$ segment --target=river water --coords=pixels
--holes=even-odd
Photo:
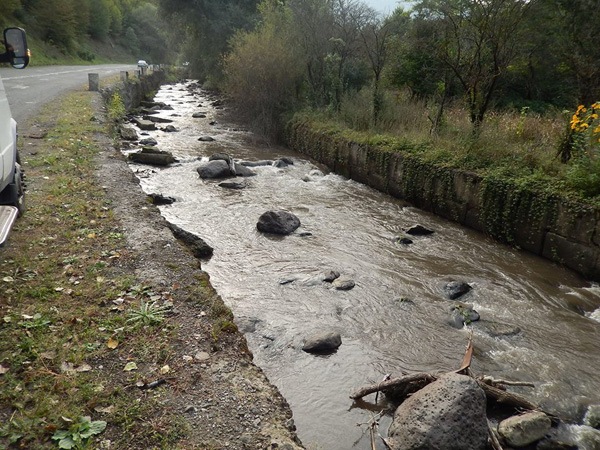
[[[498,378],[534,382],[535,388],[511,388],[516,392],[564,416],[580,419],[587,405],[600,402],[600,288],[569,271],[537,257],[497,243],[476,232],[427,213],[334,173],[302,180],[317,165],[285,148],[271,146],[246,131],[228,124],[208,93],[190,89],[189,83],[162,87],[154,99],[175,108],[159,112],[160,117],[172,119],[179,132],[150,131],[162,150],[169,150],[181,161],[164,170],[132,164],[144,191],[177,198],[174,204],[160,207],[163,215],[169,221],[205,239],[215,250],[212,258],[201,263],[220,295],[233,311],[258,364],[291,404],[300,438],[308,448],[331,449],[369,448],[369,436],[365,425],[386,403],[374,404],[374,395],[355,405],[348,395],[363,385],[381,380],[386,373],[396,376],[417,371],[449,371],[459,368],[470,330],[474,332],[473,372]],[[228,190],[218,186],[219,181],[201,181],[195,169],[216,152],[230,153],[235,159],[254,161],[289,156],[296,164],[282,169],[269,166],[252,168],[258,176],[238,180],[248,184],[244,190]],[[460,300],[472,304],[482,320],[457,330],[446,323],[450,301],[444,298],[443,285],[453,280],[468,282],[474,288]],[[283,208],[297,215],[303,225],[293,234],[285,237],[266,236],[255,229],[258,218],[264,211]],[[317,357],[301,350],[304,338],[323,329],[341,332],[343,343],[336,353]],[[336,291],[327,283],[314,282],[315,274],[334,269],[357,284],[350,291]],[[435,231],[433,235],[415,238],[412,245],[400,245],[393,241],[413,224],[421,224]],[[490,331],[490,322],[500,323],[511,332],[504,336]],[[382,416],[379,430],[384,437],[391,417]],[[197,111],[206,114],[206,118],[191,118]],[[213,142],[197,141],[202,136],[215,138]],[[294,283],[280,284],[294,278]]]

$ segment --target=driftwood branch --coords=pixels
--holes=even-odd
[[[500,443],[497,436],[495,431],[490,421],[486,417],[488,431],[488,435],[489,435],[492,446],[494,450],[503,450],[503,448]]]
[[[463,359],[462,363],[460,367],[456,372],[461,373],[467,371],[470,367],[472,359],[473,351],[473,345],[472,340],[473,334],[472,330],[469,334],[468,339],[466,350]]]
[[[434,381],[438,378],[428,373],[415,373],[392,379],[368,386],[362,388],[350,395],[350,398],[356,400],[372,393],[389,390],[389,389],[394,388],[402,387],[415,382],[423,382],[427,384]]]
[[[513,381],[500,379],[495,379],[489,376],[484,376],[479,379],[484,382],[493,386],[498,387],[497,385],[515,386],[536,387],[532,382]]]

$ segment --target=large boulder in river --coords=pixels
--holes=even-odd
[[[230,166],[227,161],[221,160],[212,160],[196,169],[201,179],[210,179],[223,178],[232,176]]]
[[[513,416],[499,423],[498,428],[498,432],[503,439],[510,445],[514,447],[524,447],[541,439],[550,431],[552,425],[551,420],[544,412],[535,411],[522,414],[517,416]]]
[[[204,240],[190,232],[186,231],[174,224],[168,223],[168,227],[172,230],[174,236],[183,243],[192,253],[196,258],[203,258],[211,256],[213,253],[213,248],[207,244]]]
[[[335,350],[342,344],[341,335],[335,332],[323,332],[311,336],[306,340],[302,348],[303,351],[313,353],[326,353],[331,352]]]
[[[301,223],[297,216],[289,212],[280,210],[278,211],[268,211],[262,214],[259,219],[257,225],[257,229],[262,232],[275,234],[288,235],[297,229]]]
[[[402,403],[397,409],[388,432],[388,443],[393,450],[443,450],[447,449],[458,450],[485,450],[487,446],[488,434],[486,412],[486,396],[475,380],[470,377],[453,373],[449,373],[418,391]]]

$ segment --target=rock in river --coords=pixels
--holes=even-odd
[[[245,188],[248,186],[244,183],[234,182],[222,182],[217,186],[228,189],[240,190]]]
[[[190,249],[194,256],[198,258],[202,258],[210,256],[213,254],[213,248],[208,245],[204,240],[190,232],[186,231],[174,224],[168,223],[168,227],[172,230],[173,234],[176,238],[184,243],[186,247]]]
[[[299,219],[292,213],[280,210],[278,211],[268,211],[262,214],[259,219],[257,225],[257,229],[262,232],[275,234],[288,235],[297,229],[301,224]]]
[[[474,310],[472,305],[467,304],[459,302],[457,302],[449,308],[449,314],[448,323],[455,328],[460,329],[466,324],[480,320],[480,315]]]
[[[158,145],[158,141],[157,143],[156,139],[149,137],[151,138],[145,138],[139,141],[140,145],[147,146],[154,146]]]
[[[464,282],[456,281],[452,281],[444,285],[443,289],[445,294],[448,299],[453,300],[458,298],[468,293],[472,289],[470,285]]]
[[[342,343],[341,336],[339,333],[331,332],[323,332],[310,336],[306,341],[302,348],[303,351],[313,353],[322,353],[331,352],[337,349]]]
[[[223,178],[232,176],[230,166],[226,161],[222,160],[213,160],[201,166],[196,169],[201,179],[208,179]]]
[[[127,126],[121,125],[119,128],[119,133],[122,139],[127,140],[133,141],[138,139],[138,136],[136,130],[132,128]]]
[[[332,282],[332,286],[337,290],[350,290],[355,287],[355,283],[352,279],[341,277],[336,279]]]
[[[402,403],[397,409],[388,432],[388,443],[393,450],[402,450],[407,449],[418,450],[441,449],[464,450],[486,450],[488,435],[486,412],[486,396],[475,380],[467,376],[449,373],[418,391]]]
[[[406,230],[407,235],[408,234],[414,236],[422,236],[429,235],[434,233],[435,232],[431,230],[426,228],[421,225],[415,225]]]
[[[511,417],[499,423],[498,428],[498,432],[509,445],[516,447],[523,447],[528,445],[541,439],[550,431],[552,423],[550,418],[542,412],[534,411]]]
[[[134,162],[145,164],[160,166],[165,166],[174,162],[176,162],[176,160],[171,153],[165,151],[161,151],[153,147],[145,147],[139,152],[135,153],[131,153],[128,155],[128,159]]]

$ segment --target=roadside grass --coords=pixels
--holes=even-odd
[[[57,448],[59,443],[51,438],[59,430],[75,430],[74,425],[83,417],[109,422],[106,431],[83,441],[76,448],[96,448],[99,441],[112,440],[112,448],[176,448],[186,432],[186,422],[163,404],[164,388],[141,391],[138,385],[169,375],[168,368],[173,352],[170,340],[178,328],[169,316],[173,292],[138,285],[128,269],[132,259],[106,196],[94,177],[95,159],[99,151],[93,139],[94,134],[106,131],[94,117],[91,92],[77,92],[46,108],[39,119],[48,129],[47,137],[30,146],[28,137],[23,139],[25,168],[28,180],[27,211],[17,222],[7,247],[0,249],[0,406],[0,445],[4,448]],[[160,314],[154,313],[154,320],[131,320],[145,303],[160,308]],[[139,370],[124,371],[127,363],[135,363]]]

